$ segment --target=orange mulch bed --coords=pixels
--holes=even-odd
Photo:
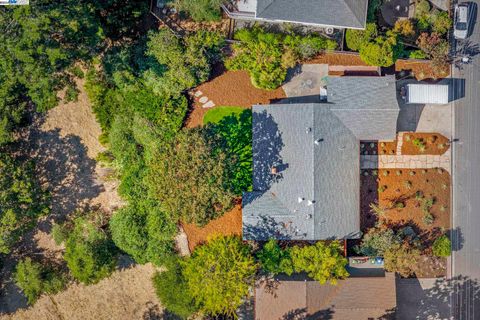
[[[202,125],[204,115],[209,109],[203,108],[196,98],[192,94],[198,90],[209,99],[214,102],[216,106],[235,106],[249,108],[253,105],[258,104],[269,104],[287,97],[282,87],[270,91],[256,88],[251,84],[250,77],[247,71],[228,71],[218,72],[220,75],[201,85],[191,91],[191,97],[193,101],[193,108],[190,113],[186,122],[186,127],[194,127]]]
[[[368,66],[365,62],[361,60],[358,54],[354,54],[340,53],[333,52],[331,53],[327,53],[321,54],[303,63],[310,64],[326,64],[330,65],[353,66]]]
[[[404,71],[411,71],[417,80],[446,78],[445,77],[449,76],[450,72],[448,67],[444,70],[438,73],[433,70],[430,62],[426,61],[397,60],[395,65],[395,69],[397,72]]]
[[[450,176],[448,172],[442,169],[380,169],[378,170],[362,170],[361,181],[361,217],[362,231],[374,226],[378,218],[371,212],[370,203],[376,203],[385,208],[385,215],[379,218],[392,225],[410,225],[418,230],[430,232],[439,229],[450,229]],[[430,225],[426,224],[423,219],[425,214],[423,210],[424,201],[428,199],[433,199],[433,205],[428,211],[433,215],[434,219]],[[421,197],[417,197],[417,193],[421,193]]]
[[[194,224],[181,224],[187,236],[190,251],[192,252],[196,246],[206,242],[209,237],[217,234],[224,235],[242,235],[242,212],[241,205],[237,204],[232,210],[220,217],[211,221],[205,227],[199,227]]]
[[[405,133],[403,137],[402,154],[407,155],[441,155],[445,153],[449,148],[450,144],[449,139],[442,135],[437,133]],[[423,143],[425,148],[423,152],[420,150],[419,146],[415,146],[414,143],[415,139],[420,139],[421,143]]]

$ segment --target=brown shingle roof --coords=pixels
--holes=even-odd
[[[271,291],[264,284],[260,284],[256,289],[255,300],[255,320],[302,319],[349,319],[368,320],[387,316],[396,306],[395,274],[387,273],[385,277],[369,278],[364,277],[358,278],[348,278],[344,280],[340,280],[336,286],[328,284],[322,285],[315,281],[302,279],[288,280],[279,280]]]

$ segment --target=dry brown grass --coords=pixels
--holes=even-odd
[[[145,265],[138,265],[131,268],[116,272],[110,277],[101,281],[97,284],[89,286],[77,284],[72,285],[65,291],[53,296],[42,296],[35,305],[28,309],[20,310],[13,314],[1,316],[1,320],[13,319],[24,320],[58,320],[62,319],[75,320],[108,320],[112,319],[121,320],[143,319],[146,314],[161,314],[161,308],[154,289],[151,279],[156,269],[150,264]]]

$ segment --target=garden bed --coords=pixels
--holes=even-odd
[[[450,225],[450,174],[442,169],[381,169],[379,170],[362,170],[361,181],[361,224],[362,232],[374,226],[377,219],[382,219],[386,222],[393,225],[411,225],[421,231],[431,231],[435,229],[448,229]],[[433,203],[428,211],[435,219],[430,223],[425,223],[424,218],[425,201],[433,198]],[[376,203],[385,208],[385,213],[381,218],[371,212],[370,203]]]
[[[412,76],[413,76],[418,80],[432,79],[436,79],[445,78],[449,76],[450,72],[448,67],[441,71],[437,72],[432,68],[431,63],[428,61],[408,60],[400,59],[395,62],[395,71],[399,73],[401,77],[406,76],[406,73],[410,72]]]
[[[199,97],[195,97],[195,92],[199,91],[217,106],[234,106],[248,108],[256,104],[270,104],[286,97],[284,90],[280,87],[278,89],[269,91],[255,88],[251,83],[249,74],[245,71],[226,71],[221,68],[217,71],[218,76],[190,91],[192,102],[191,111],[186,122],[186,127],[195,127],[203,124],[203,117],[210,108],[203,108],[199,101]]]
[[[311,59],[305,62],[305,64],[326,64],[334,66],[336,65],[341,66],[369,66],[365,62],[361,60],[359,55],[350,53],[332,52],[327,53],[323,53],[314,58]]]
[[[450,144],[449,140],[444,136],[440,134],[434,133],[405,133],[403,137],[402,154],[407,155],[441,155],[445,153],[449,148]]]
[[[188,224],[182,223],[182,226],[187,236],[190,251],[192,252],[196,246],[206,242],[209,237],[216,235],[242,235],[242,213],[241,204],[237,204],[231,211],[216,219],[211,221],[205,227],[199,227],[194,224]]]

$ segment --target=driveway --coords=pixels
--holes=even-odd
[[[447,282],[442,279],[396,279],[397,303],[397,309],[396,318],[399,320],[412,319],[451,319],[450,314],[449,294],[451,289],[451,283]]]
[[[452,111],[451,104],[440,105],[436,104],[406,104],[399,96],[398,100],[400,108],[400,112],[397,124],[397,131],[435,132],[440,133],[449,139],[452,137]],[[406,80],[404,81],[398,81],[397,86],[397,92],[400,92],[400,88],[413,80]]]

